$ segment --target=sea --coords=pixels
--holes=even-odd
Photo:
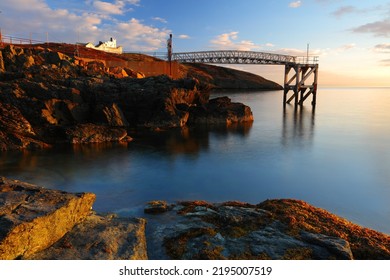
[[[235,102],[241,102],[251,107],[255,121],[251,124],[230,126],[192,127],[163,131],[134,137],[134,141],[127,144],[108,144],[67,146],[44,150],[0,153],[0,176],[21,180],[47,187],[70,192],[93,192],[98,196],[93,208],[99,212],[116,213],[120,216],[141,216],[146,202],[153,200],[165,200],[172,203],[184,200],[204,200],[215,203],[234,200],[256,204],[268,199],[286,198],[303,200],[313,205],[327,210],[360,225],[390,234],[390,88],[318,88],[317,104],[314,109],[308,99],[302,107],[296,108],[292,105],[282,106],[283,91],[215,92],[211,97],[228,96]]]

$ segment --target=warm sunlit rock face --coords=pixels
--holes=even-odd
[[[132,218],[118,217],[112,214],[101,215],[90,211],[96,195],[88,193],[73,194],[54,190],[50,190],[23,182],[2,178],[0,180],[0,259],[69,259],[73,260],[86,259],[92,260],[127,259],[275,259],[390,259],[390,236],[373,230],[361,227],[322,209],[314,207],[303,201],[290,199],[268,200],[256,205],[240,202],[210,203],[203,201],[192,201],[169,204],[164,201],[152,201],[147,204],[144,218]],[[145,229],[147,222],[149,229]]]
[[[60,240],[49,248],[33,255],[26,259],[45,260],[139,260],[143,260],[147,259],[145,232],[146,221],[144,219],[130,218],[119,218],[114,215],[103,216],[95,214],[91,214],[81,223],[77,225]]]
[[[71,194],[59,191],[45,189],[40,187],[17,181],[0,178],[0,259],[13,259],[27,257],[50,246],[64,236],[67,232],[88,215],[95,199],[95,195],[90,193]]]
[[[186,124],[188,117],[188,112],[178,108],[178,104],[186,104],[187,108],[193,104],[200,104],[208,101],[208,94],[202,94],[197,90],[195,81],[189,79],[181,81],[174,81],[164,76],[141,79],[132,78],[131,74],[142,78],[138,72],[127,68],[113,67],[106,68],[103,62],[91,61],[83,63],[61,53],[40,48],[26,49],[8,46],[1,51],[2,59],[0,82],[0,101],[1,105],[0,118],[0,150],[31,148],[40,148],[57,143],[91,143],[113,141],[129,141],[126,128],[131,126],[152,128],[167,127],[180,127]]]
[[[41,47],[27,48],[8,46],[1,50],[0,79],[0,105],[0,150],[42,148],[58,143],[92,143],[112,141],[128,141],[132,138],[127,135],[127,129],[131,127],[146,128],[154,130],[182,127],[188,124],[221,123],[229,124],[254,121],[249,107],[238,103],[232,103],[229,99],[223,98],[209,101],[209,91],[200,90],[202,86],[197,79],[189,78],[173,80],[167,76],[155,76],[146,78],[138,72],[125,67],[106,67],[104,60],[85,59],[85,61],[62,53]]]

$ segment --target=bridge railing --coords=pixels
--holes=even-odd
[[[318,57],[311,56],[307,57],[300,57],[289,55],[262,52],[246,51],[222,50],[220,51],[208,51],[192,52],[172,53],[172,60],[180,62],[199,63],[231,64],[275,64],[279,65],[292,64],[290,63],[297,64],[318,64]]]
[[[45,43],[44,41],[36,40],[30,39],[32,38],[26,39],[28,38],[23,38],[15,36],[3,35],[0,32],[0,43],[1,45],[14,44],[26,45],[39,44]]]
[[[295,58],[295,63],[300,64],[318,64],[319,60],[319,57],[317,56],[300,56]]]

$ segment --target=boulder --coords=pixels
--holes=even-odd
[[[46,189],[41,187],[4,178],[0,178],[0,259],[9,259],[26,258],[37,252],[47,248],[56,242],[78,223],[82,221],[89,214],[96,195],[89,193],[81,193],[73,194],[60,191]]]
[[[103,216],[95,214],[91,214],[81,223],[77,225],[60,240],[49,248],[31,256],[27,259],[44,260],[138,260],[147,260],[147,255],[145,233],[145,226],[146,222],[144,219],[130,218],[119,218],[112,215]]]
[[[61,64],[62,62],[71,60],[72,59],[68,56],[60,52],[55,52],[51,51],[46,53],[46,62],[50,64],[56,65],[57,66],[61,66]]]
[[[219,98],[210,99],[209,103],[202,106],[194,106],[190,108],[189,124],[205,124],[212,125],[225,124],[230,125],[236,123],[253,122],[254,118],[251,109],[247,106],[241,103],[237,103],[231,102],[231,99],[227,97],[219,97]]]
[[[118,78],[124,78],[129,76],[127,72],[123,68],[119,67],[109,67],[108,69],[108,73],[112,75],[113,77]]]
[[[168,203],[165,201],[149,201],[144,209],[144,213],[151,214],[158,214],[166,212],[169,210]]]

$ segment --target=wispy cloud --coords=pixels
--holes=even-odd
[[[182,39],[190,39],[190,36],[185,34],[181,34],[181,35],[176,36],[177,38]]]
[[[380,61],[379,61],[382,66],[390,66],[390,59],[385,59]]]
[[[247,51],[251,50],[258,49],[261,47],[249,40],[243,40],[239,41],[238,38],[238,33],[240,32],[234,31],[234,32],[226,33],[221,34],[217,36],[212,40],[209,42],[211,43],[213,48],[226,50],[229,49]]]
[[[387,18],[383,20],[365,24],[358,27],[352,29],[353,32],[358,33],[368,33],[372,34],[376,36],[385,37],[389,37],[390,35],[390,19],[388,18]]]
[[[374,46],[373,50],[374,52],[383,53],[390,53],[390,43],[381,43],[383,44],[378,44]]]
[[[160,17],[153,17],[152,20],[161,22],[162,23],[167,23],[169,22],[165,19]]]
[[[337,51],[341,52],[343,51],[347,51],[355,48],[356,46],[356,44],[354,43],[349,43],[351,44],[346,44],[338,48],[337,47]]]
[[[306,56],[307,54],[307,50],[305,49],[284,48],[283,48],[281,48],[273,51],[276,53],[277,53],[295,56]],[[320,49],[311,49],[309,52],[309,56],[320,56],[325,54],[325,51]]]
[[[301,6],[302,5],[302,1],[296,1],[294,2],[290,2],[289,5],[290,8],[297,8]]]
[[[360,12],[356,7],[352,6],[348,5],[350,6],[343,6],[339,8],[331,14],[334,16],[338,18],[339,18],[345,15]]]

